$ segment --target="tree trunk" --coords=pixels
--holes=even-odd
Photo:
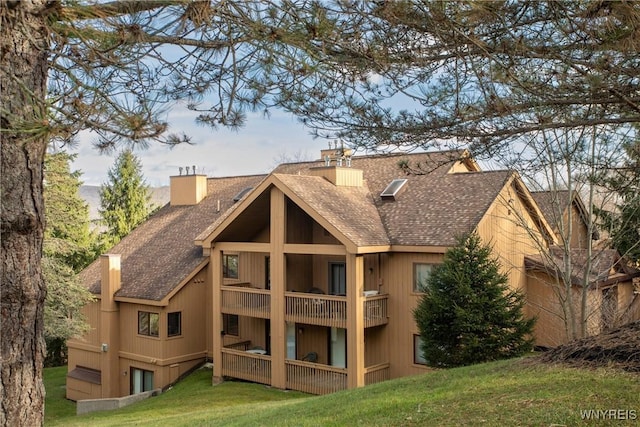
[[[2,196],[0,209],[1,229],[1,316],[0,425],[19,426],[34,426],[43,424],[44,404],[44,388],[42,382],[42,370],[44,354],[43,323],[43,310],[46,291],[41,271],[41,260],[44,220],[42,187],[44,155],[47,143],[46,110],[45,106],[47,70],[48,38],[44,0],[27,0],[21,1],[3,0],[0,5],[0,179]]]

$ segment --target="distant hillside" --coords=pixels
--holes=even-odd
[[[92,221],[99,219],[100,197],[99,193],[100,189],[100,186],[84,185],[80,187],[80,196],[89,204],[89,214]],[[169,202],[170,190],[169,186],[150,188],[152,195],[152,203],[157,207],[163,206]]]

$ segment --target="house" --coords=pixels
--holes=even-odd
[[[559,190],[554,191],[535,191],[531,193],[547,221],[553,229],[559,244],[565,242],[570,248],[584,249],[590,246],[590,240],[599,240],[599,235],[596,229],[590,230],[589,224],[592,223],[589,219],[590,214],[577,191]]]
[[[209,258],[193,242],[194,237],[232,206],[237,195],[258,184],[266,175],[224,178],[208,178],[203,175],[192,174],[171,177],[170,202],[110,250],[112,254],[104,255],[80,273],[82,281],[97,298],[83,310],[92,329],[85,336],[67,341],[69,351],[67,383],[67,398],[74,400],[107,397],[117,397],[165,386],[174,382],[181,376],[211,357],[211,314],[210,310],[211,290],[207,283]]]
[[[85,309],[93,329],[85,337],[69,341],[68,398],[75,399],[119,396],[169,385],[204,360],[213,360],[213,381],[231,377],[288,389],[321,394],[429,371],[419,351],[420,340],[412,312],[420,297],[424,281],[458,235],[474,230],[495,249],[512,288],[527,291],[529,276],[524,262],[540,253],[540,241],[547,247],[558,243],[554,230],[517,173],[510,171],[482,171],[466,151],[379,155],[351,157],[349,150],[331,149],[322,151],[320,161],[281,164],[268,175],[209,179],[199,174],[171,177],[171,202],[83,272],[83,281],[99,299]],[[406,166],[416,165],[424,173],[406,174]]]
[[[572,316],[575,330],[580,330],[580,317],[583,292],[585,296],[586,331],[589,336],[640,318],[640,276],[638,271],[630,267],[615,249],[606,248],[598,241],[599,235],[589,219],[590,214],[578,193],[565,190],[539,191],[531,193],[556,235],[556,244],[537,254],[525,256],[525,267],[528,275],[527,286],[527,299],[528,315],[537,318],[534,333],[536,345],[544,349],[566,343]],[[567,287],[571,288],[570,294],[573,304],[560,302],[568,300],[569,293]],[[570,304],[574,315],[567,313]]]

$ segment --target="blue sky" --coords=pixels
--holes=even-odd
[[[264,118],[261,114],[249,115],[247,125],[237,131],[231,131],[224,129],[215,130],[195,124],[192,114],[185,110],[175,109],[173,114],[169,113],[170,132],[184,132],[191,137],[194,145],[178,146],[172,149],[160,144],[152,144],[145,150],[136,149],[134,152],[141,161],[144,175],[148,185],[155,186],[169,185],[169,176],[179,174],[179,167],[196,165],[198,171],[209,176],[223,176],[256,174],[269,172],[282,158],[310,160],[319,159],[321,149],[327,148],[327,139],[313,139],[308,130],[291,115],[274,110],[270,118]],[[71,152],[79,154],[72,168],[83,172],[82,179],[85,185],[99,185],[107,181],[107,170],[112,167],[116,153],[102,154],[92,146],[92,135],[87,132],[79,136],[77,146]]]

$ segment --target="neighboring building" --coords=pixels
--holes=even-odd
[[[590,240],[597,240],[599,236],[596,229],[590,232],[588,225],[593,222],[589,220],[589,212],[577,192],[570,192],[567,190],[559,190],[555,191],[536,191],[531,193],[543,214],[554,231],[557,240],[560,245],[566,240],[568,247],[579,249],[585,249],[591,246]]]
[[[228,376],[285,388],[320,394],[428,371],[419,351],[420,338],[412,314],[432,266],[441,262],[445,251],[455,244],[455,236],[474,230],[495,249],[512,288],[527,292],[529,279],[524,263],[540,253],[540,241],[545,248],[558,242],[554,231],[518,175],[511,171],[482,172],[465,151],[350,157],[342,150],[323,150],[322,161],[284,164],[266,176],[207,179],[196,174],[171,178],[171,202],[110,251],[83,272],[82,278],[99,300],[86,308],[92,331],[81,339],[69,341],[69,370],[66,397],[77,399],[118,396],[168,385],[205,360],[214,360],[214,381]],[[421,168],[423,174],[407,174],[400,164]]]

